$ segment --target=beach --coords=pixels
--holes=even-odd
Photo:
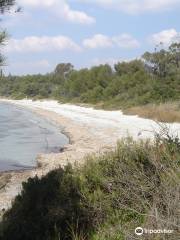
[[[153,139],[154,133],[159,131],[160,125],[151,120],[140,118],[137,116],[126,116],[120,111],[107,111],[68,104],[61,104],[56,101],[52,101],[46,100],[42,101],[22,100],[11,100],[3,99],[0,101],[5,101],[9,103],[25,107],[31,110],[57,125],[63,126],[62,132],[69,137],[70,143],[66,145],[62,151],[58,153],[40,154],[37,157],[37,167],[31,170],[24,170],[1,173],[0,178],[1,185],[0,186],[0,202],[1,210],[9,208],[14,198],[21,190],[21,183],[30,177],[34,177],[36,175],[40,177],[52,170],[65,165],[69,162],[69,163],[78,165],[83,163],[84,157],[92,153],[98,154],[113,148],[118,140],[127,136],[132,137],[137,140],[142,139]],[[180,124],[175,123],[173,124],[163,124],[172,134],[180,136]]]

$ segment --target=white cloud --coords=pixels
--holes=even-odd
[[[83,41],[83,45],[84,47],[93,49],[100,48],[107,48],[115,46],[117,46],[120,48],[128,48],[126,49],[136,48],[140,46],[139,42],[134,38],[131,35],[127,34],[122,34],[117,36],[111,37],[109,37],[105,35],[99,34],[97,34],[92,37],[93,38],[88,38]]]
[[[43,9],[47,10],[47,11],[52,13],[52,14],[62,18],[65,20],[75,23],[86,24],[91,24],[95,22],[95,19],[84,12],[71,9],[69,5],[67,4],[66,0],[19,0],[19,5],[26,8]]]
[[[36,63],[36,67],[39,66],[39,67],[48,68],[51,66],[49,62],[47,61],[49,60],[43,59],[42,60],[35,62],[30,62],[31,65],[32,63],[33,67]]]
[[[38,7],[50,7],[56,3],[56,0],[42,0],[44,1],[36,0],[19,0],[18,3],[23,5],[23,6]]]
[[[65,50],[80,51],[81,49],[78,45],[69,38],[65,36],[59,36],[51,37],[45,36],[41,37],[33,36],[29,36],[22,39],[11,39],[6,47],[6,50],[9,52],[35,52],[54,51],[61,51]]]
[[[87,48],[105,48],[112,47],[113,45],[112,39],[111,38],[101,34],[97,34],[95,35],[91,38],[85,39],[83,42],[83,46]]]
[[[180,41],[180,33],[178,33],[175,29],[171,28],[173,29],[164,30],[158,33],[156,33],[150,36],[149,41],[153,44],[158,44],[162,43],[163,45],[167,46],[174,42],[179,41]]]
[[[34,61],[21,62],[13,63],[16,65],[14,66],[20,68],[24,67],[22,68],[32,69],[36,70],[40,68],[40,69],[44,69],[45,70],[50,68],[51,66],[51,64],[47,61],[49,60],[43,59],[42,60]]]
[[[42,60],[32,61],[15,61],[11,62],[10,60],[9,66],[5,67],[5,73],[8,74],[9,72],[9,71],[13,74],[21,75],[26,74],[36,74],[41,72],[42,73],[46,73],[51,71],[52,67],[48,60],[44,59],[40,59]]]
[[[137,40],[130,35],[128,34],[123,34],[112,38],[113,41],[118,47],[123,48],[128,48],[126,49],[134,48],[138,48],[140,45],[141,44],[137,41],[139,40]]]
[[[65,36],[44,36],[40,37],[36,36],[28,36],[24,38],[20,39],[10,39],[8,43],[5,47],[5,51],[10,52],[17,52],[21,53],[30,52],[41,53],[39,52],[60,51],[69,50],[78,52],[82,51],[82,47],[80,46],[76,43],[70,38]],[[121,48],[126,49],[138,48],[140,45],[138,41],[130,35],[128,34],[123,34],[118,36],[110,37],[101,34],[97,34],[90,38],[84,39],[82,43],[83,47],[91,49],[106,48],[117,47]]]
[[[148,12],[159,11],[169,10],[171,8],[178,6],[180,6],[180,0],[79,0],[77,1],[92,3],[90,4],[94,3],[106,8],[110,8],[133,14],[144,12]]]
[[[80,11],[75,11],[70,9],[69,5],[65,4],[64,3],[64,7],[62,7],[62,9],[57,10],[57,14],[58,13],[66,19],[72,22],[75,22],[83,24],[91,24],[95,22],[95,19],[93,17],[89,16],[84,12]]]

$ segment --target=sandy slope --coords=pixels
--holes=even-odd
[[[0,204],[1,208],[8,208],[11,204],[11,202],[14,197],[21,189],[21,182],[26,180],[28,177],[37,175],[42,176],[52,169],[65,164],[68,162],[75,163],[73,162],[82,163],[83,156],[93,152],[101,152],[113,147],[118,139],[122,137],[126,137],[128,135],[134,137],[135,139],[152,138],[154,134],[154,131],[158,131],[159,127],[156,123],[150,120],[140,118],[136,116],[126,116],[120,111],[110,111],[96,110],[92,108],[88,108],[67,104],[60,104],[55,101],[42,101],[20,100],[17,101],[13,100],[4,100],[13,104],[17,104],[24,107],[27,107],[39,114],[54,122],[63,126],[64,130],[70,137],[71,143],[66,146],[64,152],[56,154],[50,154],[46,155],[40,154],[38,157],[38,163],[41,167],[30,171],[18,172],[11,172],[10,175],[9,181],[3,189],[0,189]],[[180,124],[167,124],[167,127],[170,128],[172,133],[180,136]]]

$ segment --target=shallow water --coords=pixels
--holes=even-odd
[[[31,168],[36,166],[36,156],[40,153],[58,152],[64,145],[68,143],[68,138],[62,134],[60,129],[56,126],[44,119],[38,116],[29,110],[25,109],[21,107],[6,103],[0,103],[0,171],[15,170],[27,168]]]

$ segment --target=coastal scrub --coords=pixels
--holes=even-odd
[[[17,196],[11,209],[6,212],[1,223],[1,239],[6,240],[15,239],[38,240],[43,239],[52,240],[57,239],[82,240],[86,239],[93,240],[101,240],[108,239],[110,240],[131,239],[135,238],[134,229],[139,226],[149,229],[173,229],[173,234],[166,236],[169,239],[177,239],[180,224],[179,221],[180,197],[180,144],[179,139],[168,136],[164,138],[157,136],[153,144],[148,141],[139,141],[137,142],[130,138],[122,140],[118,142],[115,150],[98,155],[92,155],[87,158],[84,166],[72,168],[69,164],[64,169],[60,168],[49,173],[40,179],[37,177],[29,179],[27,183],[23,183],[23,189],[21,194]],[[162,234],[144,236],[144,239],[166,239]]]

